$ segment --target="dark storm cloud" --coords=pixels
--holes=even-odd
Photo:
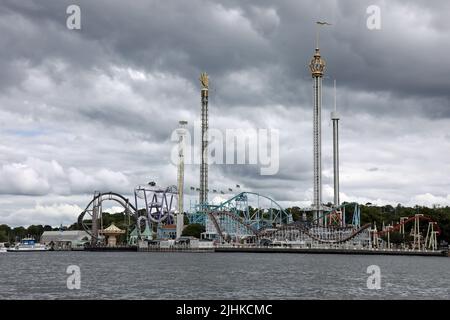
[[[447,182],[442,180],[443,173],[450,173],[450,141],[446,130],[450,117],[449,4],[443,1],[319,1],[308,0],[262,1],[118,1],[4,0],[0,6],[0,106],[0,123],[3,133],[0,148],[0,201],[7,203],[8,221],[15,220],[9,212],[16,210],[28,217],[35,213],[51,220],[44,212],[60,212],[69,221],[86,199],[85,194],[97,189],[116,189],[123,193],[131,192],[134,185],[153,178],[162,184],[173,184],[176,178],[175,167],[169,161],[173,143],[169,138],[179,119],[189,120],[189,131],[200,116],[198,75],[203,70],[211,75],[210,102],[210,126],[223,131],[228,128],[272,128],[280,131],[280,169],[275,176],[260,176],[260,166],[211,166],[211,185],[221,189],[237,183],[248,189],[268,194],[285,203],[309,205],[312,173],[311,118],[312,87],[308,64],[314,51],[316,20],[326,20],[334,25],[321,28],[320,47],[327,64],[323,96],[324,200],[332,197],[331,148],[329,115],[333,102],[332,79],[338,80],[338,107],[341,115],[342,200],[415,203],[450,202]],[[381,8],[382,30],[372,31],[366,28],[366,8],[373,3]],[[66,7],[72,4],[80,4],[82,30],[66,29]],[[187,184],[198,186],[198,166],[191,165],[186,168]],[[8,197],[16,194],[28,195],[14,205]],[[42,200],[42,204],[33,201],[33,196]]]
[[[382,3],[382,30],[372,32],[366,28],[366,9],[374,1],[325,1],[318,5],[314,1],[250,2],[216,2],[195,0],[197,1],[134,1],[132,9],[124,1],[79,1],[82,11],[82,31],[70,32],[64,28],[64,10],[71,1],[44,1],[34,6],[8,1],[4,16],[18,15],[27,18],[49,32],[47,37],[39,38],[29,31],[26,40],[33,48],[29,53],[19,52],[37,63],[44,58],[58,57],[80,67],[107,66],[104,62],[130,65],[150,71],[158,70],[177,74],[195,83],[200,70],[208,70],[213,76],[212,82],[217,88],[219,106],[243,103],[253,105],[271,103],[296,104],[307,101],[308,96],[293,94],[295,88],[305,87],[308,83],[307,61],[311,58],[315,34],[314,16],[332,21],[333,26],[322,30],[322,51],[328,62],[328,76],[338,76],[341,86],[350,90],[356,89],[388,95],[428,97],[442,97],[445,107],[436,106],[429,115],[447,116],[450,80],[447,75],[450,70],[449,64],[442,64],[450,47],[448,36],[431,25],[433,21],[438,21],[443,13],[428,6],[423,19],[408,18],[408,12],[422,8],[413,4],[403,7],[398,2]],[[248,70],[260,70],[270,75],[265,84],[270,91],[264,96],[255,94],[249,96],[246,85],[227,90],[233,79],[226,79],[227,75]],[[439,51],[433,48],[438,40],[440,44]],[[417,38],[416,29],[423,35]]]

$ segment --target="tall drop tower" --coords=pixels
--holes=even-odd
[[[179,138],[178,145],[178,153],[179,157],[178,170],[178,213],[176,219],[176,238],[178,239],[181,235],[183,230],[184,224],[184,202],[183,204],[184,196],[184,155],[185,143],[186,129],[187,121],[179,121],[179,126],[177,132]]]
[[[337,207],[340,205],[339,192],[339,115],[337,111],[337,105],[336,84],[336,80],[334,80],[334,110],[331,114],[331,118],[333,125],[333,156],[334,178],[334,206]]]
[[[201,113],[202,119],[201,124],[202,128],[201,133],[202,134],[201,141],[201,156],[200,179],[200,186],[199,203],[201,207],[208,203],[208,153],[208,143],[207,139],[208,125],[208,93],[209,79],[207,73],[201,73],[200,77],[201,87]]]
[[[314,55],[309,66],[313,80],[313,140],[314,176],[314,191],[313,200],[314,220],[318,219],[321,215],[322,209],[322,170],[321,147],[321,115],[322,93],[322,80],[324,73],[326,62],[321,57],[318,43]]]

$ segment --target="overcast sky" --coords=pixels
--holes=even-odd
[[[337,104],[340,112],[341,200],[389,204],[421,205],[450,204],[450,1],[319,1],[315,0],[247,1],[168,0],[164,1],[122,1],[2,0],[0,7],[0,223],[15,225],[72,223],[90,200],[94,191],[115,191],[130,197],[135,186],[153,180],[164,186],[176,184],[176,168],[169,159],[174,143],[169,139],[179,120],[189,120],[189,131],[200,118],[199,73],[205,71],[210,75],[210,127],[222,130],[229,128],[278,129],[280,134],[280,166],[277,175],[261,176],[258,165],[214,165],[210,167],[210,189],[226,190],[240,183],[241,189],[258,192],[272,197],[287,207],[293,205],[308,206],[312,199],[312,80],[307,66],[315,48],[315,20],[326,20],[333,25],[321,28],[320,47],[327,66],[323,92],[323,167],[324,201],[332,201],[332,135],[329,115],[333,105],[332,79],[338,80]],[[66,9],[72,3],[81,7],[81,30],[68,30]],[[366,23],[368,6],[373,4],[381,8],[381,30],[368,30]],[[199,187],[198,166],[190,165],[186,167],[186,185]],[[187,195],[186,202],[196,197]]]

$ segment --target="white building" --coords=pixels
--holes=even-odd
[[[84,245],[90,242],[91,236],[85,231],[73,230],[75,231],[44,231],[40,239],[40,243],[48,246],[56,250],[60,250],[83,249]]]

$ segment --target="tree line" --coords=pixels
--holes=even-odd
[[[59,228],[54,228],[48,225],[31,225],[26,228],[22,226],[16,227],[13,228],[3,223],[0,227],[0,242],[7,242],[12,243],[16,242],[25,237],[30,236],[34,237],[38,241],[44,231],[50,231],[59,230]]]

